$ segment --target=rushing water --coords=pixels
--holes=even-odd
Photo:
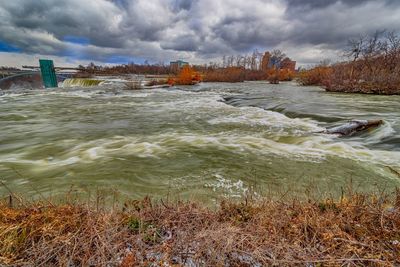
[[[190,197],[207,200],[219,195],[240,196],[255,187],[258,193],[288,191],[292,194],[303,194],[310,191],[337,194],[350,183],[358,190],[390,189],[400,184],[400,97],[344,94],[332,94],[315,87],[300,87],[292,83],[273,85],[261,82],[248,82],[235,84],[202,84],[194,87],[132,91],[125,91],[117,86],[106,85],[89,88],[74,88],[50,90],[0,91],[0,179],[12,190],[23,194],[44,195],[67,192],[71,187],[83,191],[97,189],[115,189],[132,197],[142,197],[146,195]],[[342,124],[351,119],[384,119],[384,125],[374,130],[351,137],[340,137],[319,133],[326,128]],[[6,188],[0,187],[0,193],[6,194]]]

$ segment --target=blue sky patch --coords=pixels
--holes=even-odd
[[[144,60],[137,58],[132,57],[130,56],[118,55],[114,55],[105,59],[106,64],[107,63],[120,64],[127,64],[133,62],[139,64],[143,63],[144,61]]]
[[[0,52],[19,52],[22,50],[20,49],[19,48],[8,43],[4,42],[0,40]]]
[[[72,43],[86,46],[90,44],[90,39],[85,37],[79,36],[67,35],[69,36],[64,36],[63,40],[67,42],[68,42]]]

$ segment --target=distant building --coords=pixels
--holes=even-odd
[[[176,73],[183,67],[189,65],[189,63],[181,60],[176,60],[178,61],[171,61],[170,64],[170,68],[171,72]]]
[[[296,63],[296,61],[292,61],[291,59],[287,57],[283,59],[271,55],[271,53],[267,51],[264,55],[261,62],[261,70],[265,71],[272,68],[281,69],[287,69],[293,71],[295,71]]]
[[[267,50],[264,55],[262,59],[261,66],[261,70],[266,71],[269,67],[271,55]]]
[[[293,71],[295,71],[296,65],[296,61],[294,61],[289,58],[286,58],[282,60],[280,66],[281,69],[287,69]]]

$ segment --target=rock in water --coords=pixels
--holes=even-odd
[[[379,125],[383,124],[383,120],[354,120],[352,121],[351,121],[346,124],[332,128],[326,130],[325,133],[330,134],[338,134],[344,136],[350,136],[357,132],[363,131],[374,127],[378,127]]]

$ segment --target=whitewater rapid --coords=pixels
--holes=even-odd
[[[321,194],[336,194],[351,181],[361,190],[368,191],[383,187],[392,188],[399,185],[400,160],[398,99],[328,94],[317,88],[302,88],[292,84],[271,85],[264,83],[245,83],[240,84],[205,84],[194,87],[130,91],[123,90],[117,86],[101,85],[90,88],[82,88],[9,92],[0,95],[0,127],[0,165],[1,179],[16,191],[32,194],[56,194],[69,190],[72,186],[83,192],[95,188],[115,189],[133,197],[141,197],[148,194],[162,196],[173,193],[184,198],[190,197],[208,199],[220,196],[241,196],[253,187],[258,187],[258,193],[290,190],[295,194],[305,193],[311,185]],[[325,128],[353,119],[379,118],[385,121],[384,126],[348,139],[320,133]]]

